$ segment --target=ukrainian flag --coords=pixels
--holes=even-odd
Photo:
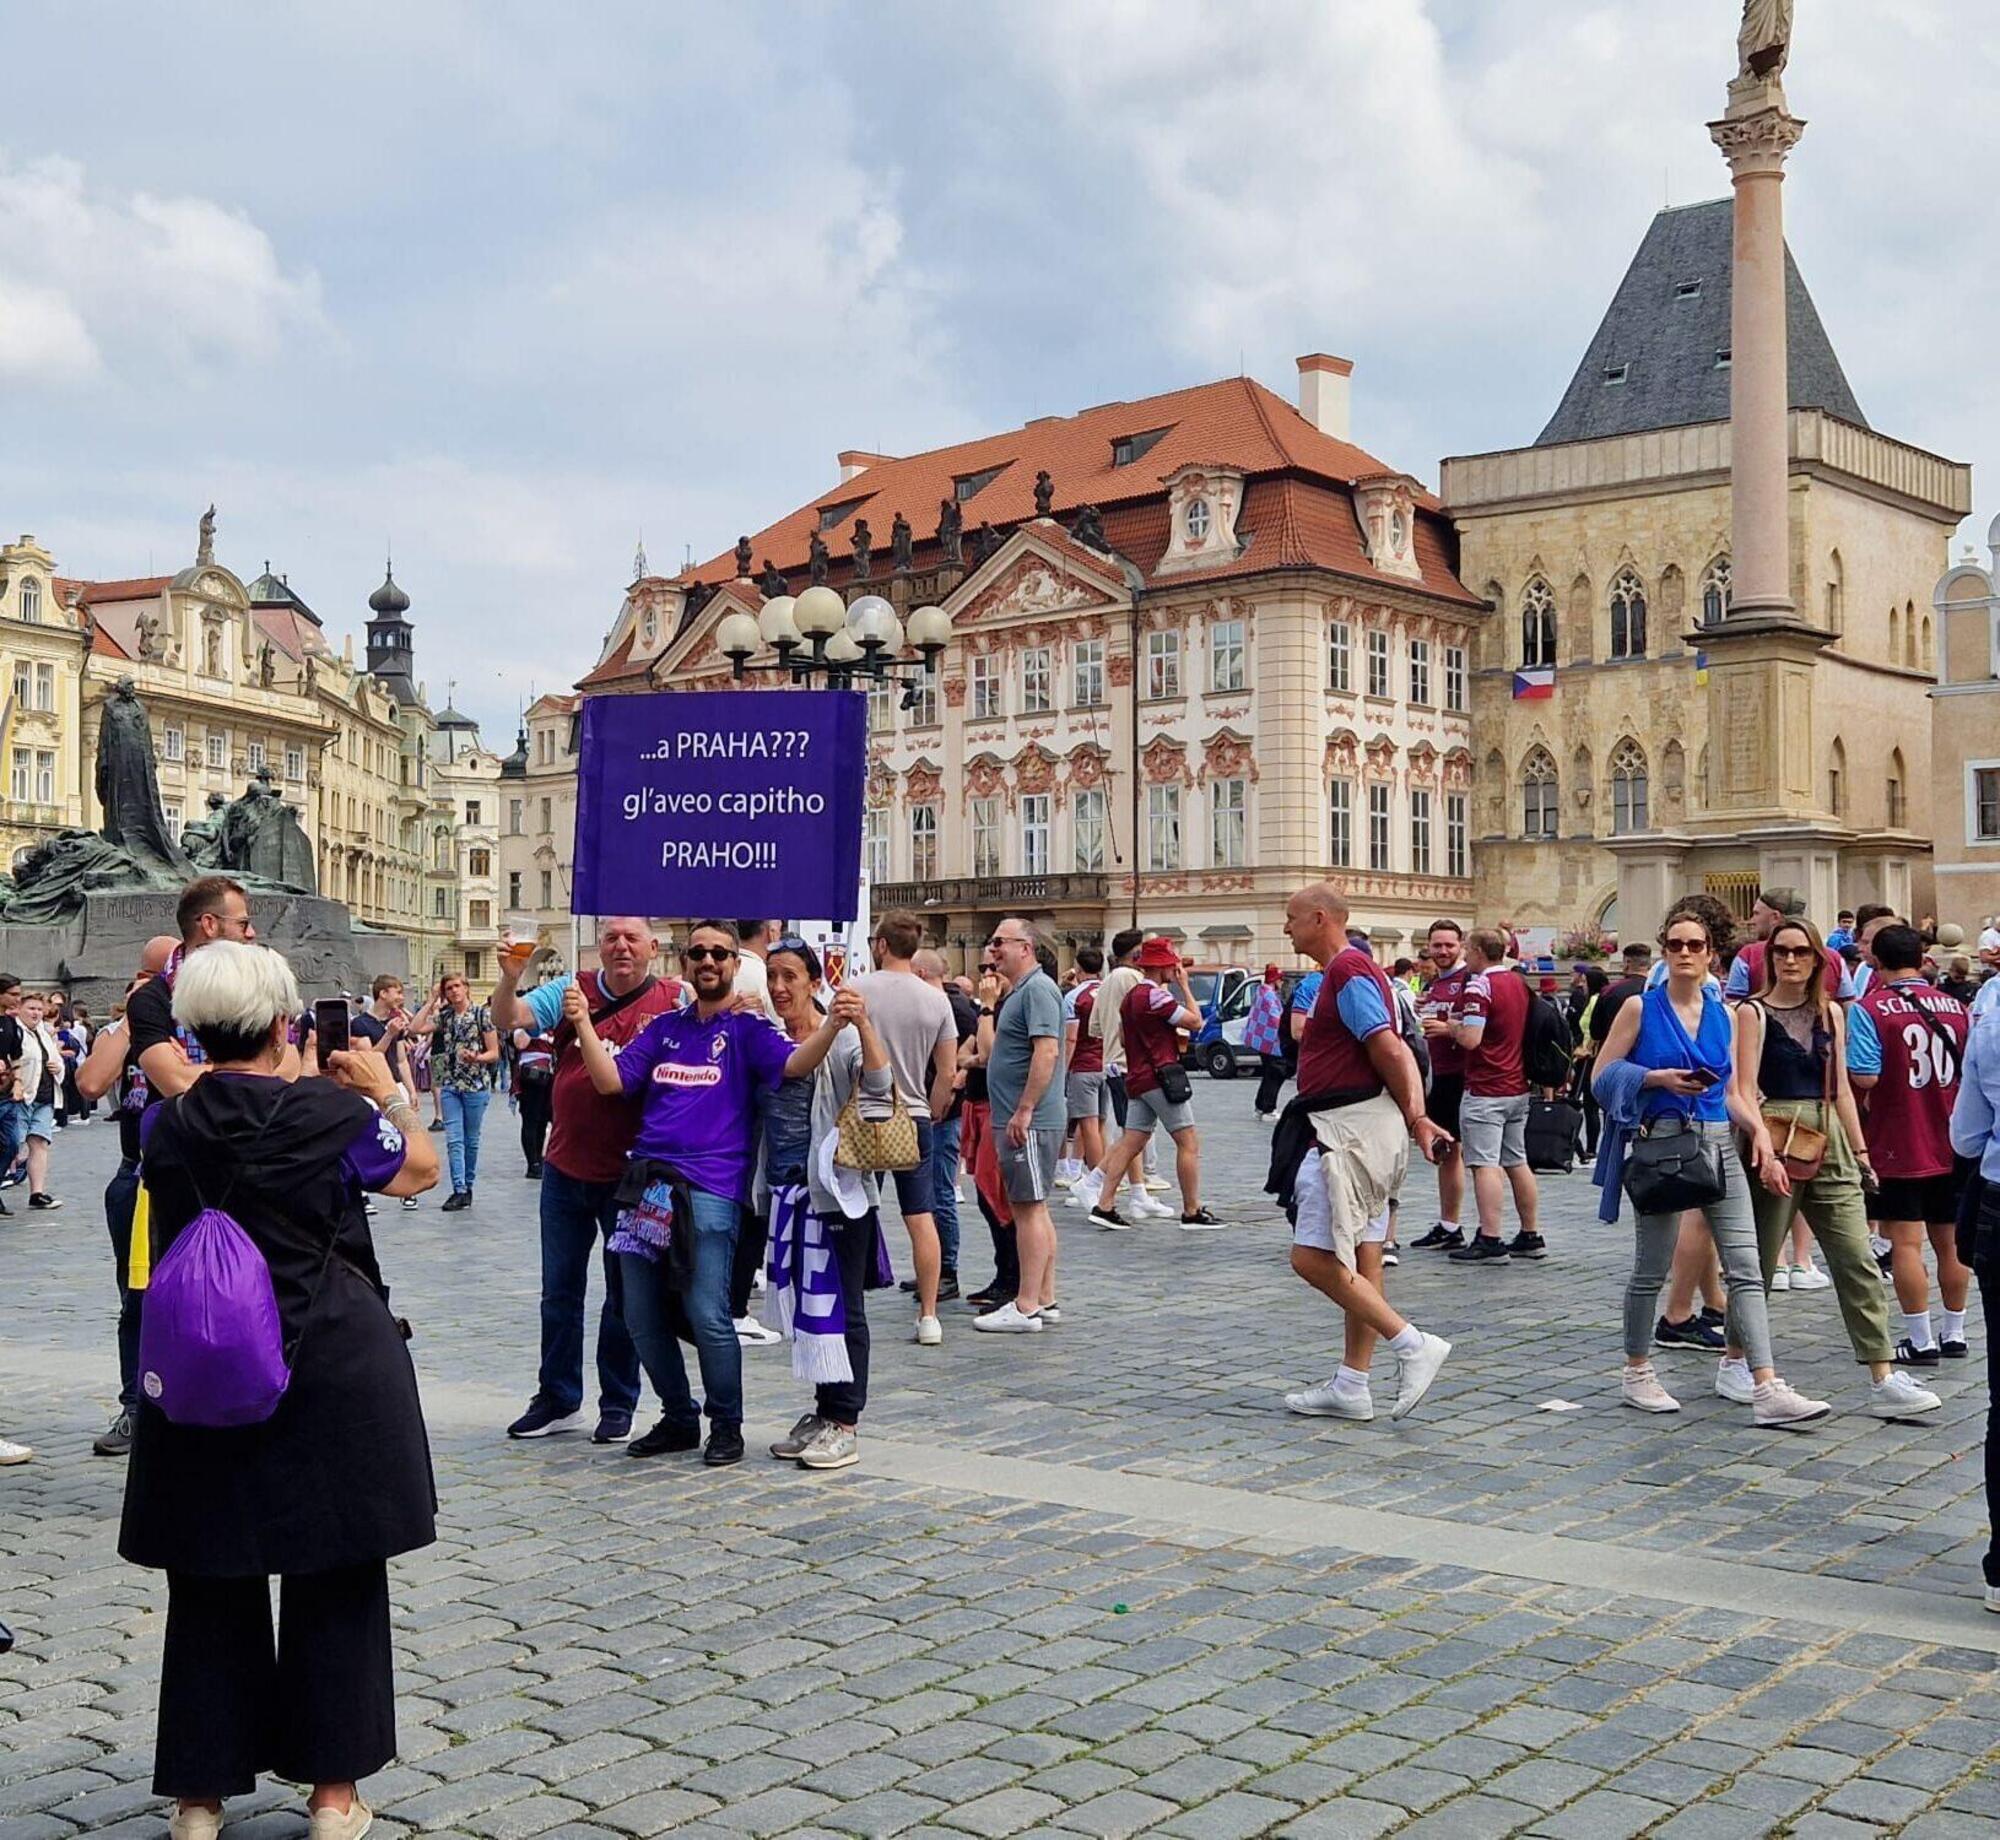
[[[1709,654],[1698,650],[1695,655],[1695,684],[1699,687],[1706,687],[1709,675]]]

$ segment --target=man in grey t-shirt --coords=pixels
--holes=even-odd
[[[987,1074],[1000,1175],[1014,1212],[1020,1280],[1016,1298],[975,1319],[974,1328],[991,1332],[1039,1332],[1045,1321],[1055,1321],[1056,1236],[1048,1205],[1066,1122],[1062,1060],[1063,1008],[1060,992],[1038,962],[1036,928],[1022,919],[1001,921],[990,942],[1010,991],[995,1027]]]

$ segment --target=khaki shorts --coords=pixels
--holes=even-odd
[[[1386,1238],[1388,1205],[1406,1175],[1410,1146],[1408,1130],[1398,1105],[1385,1093],[1357,1104],[1311,1114],[1321,1154],[1302,1165],[1296,1188],[1297,1213],[1293,1232],[1294,1244],[1333,1253],[1351,1269],[1355,1264],[1355,1248],[1371,1238]]]

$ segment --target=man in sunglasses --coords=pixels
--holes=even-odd
[[[537,1390],[524,1413],[507,1428],[510,1438],[538,1438],[582,1428],[584,1328],[590,1263],[600,1235],[608,1241],[616,1220],[615,1193],[638,1129],[639,1103],[596,1093],[581,1059],[574,1029],[563,1023],[562,998],[572,985],[582,990],[597,1034],[616,1051],[655,1016],[680,1006],[679,984],[651,973],[660,945],[644,916],[610,916],[598,921],[598,969],[545,981],[524,994],[516,986],[531,949],[501,953],[501,976],[491,1006],[497,1029],[553,1036],[555,1052],[550,1098],[551,1123],[539,1193],[541,1252],[541,1351]],[[622,1444],[629,1438],[640,1391],[640,1359],[624,1320],[619,1262],[606,1250],[596,1355],[600,1409],[593,1442]]]

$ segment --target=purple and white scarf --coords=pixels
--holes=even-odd
[[[808,1191],[804,1185],[784,1185],[773,1189],[767,1276],[776,1316],[775,1327],[791,1341],[794,1378],[817,1385],[852,1382],[853,1374],[845,1339],[845,1309],[829,1226],[812,1208]],[[860,1230],[860,1223],[848,1223],[848,1230]]]

